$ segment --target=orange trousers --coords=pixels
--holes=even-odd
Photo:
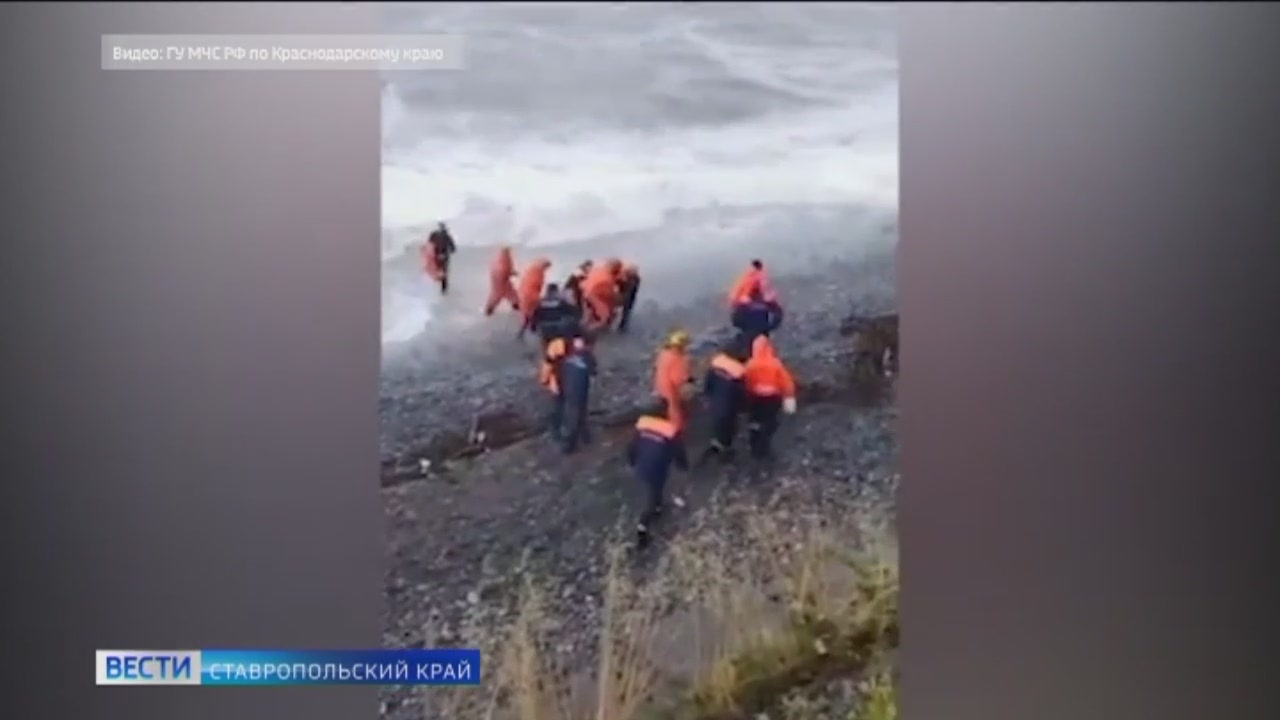
[[[513,309],[520,310],[521,304],[515,288],[509,279],[494,277],[491,281],[491,290],[483,311],[486,316],[492,315],[501,303],[505,301],[510,304]]]

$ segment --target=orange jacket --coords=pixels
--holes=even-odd
[[[681,388],[690,382],[692,376],[689,358],[685,352],[669,348],[665,348],[659,352],[655,364],[654,393],[666,399],[671,402],[679,400]]]
[[[777,356],[772,344],[766,336],[760,336],[753,341],[751,357],[745,365],[744,381],[748,395],[762,397],[778,397],[783,399],[794,398],[796,394],[796,388],[793,376]]]
[[[612,304],[617,298],[617,281],[614,272],[606,263],[594,266],[583,282],[582,286],[584,294]]]
[[[748,302],[753,291],[759,290],[766,301],[776,301],[777,297],[765,271],[751,267],[740,276],[731,289],[728,298],[731,305]]]
[[[545,280],[546,273],[551,265],[551,261],[544,257],[533,261],[520,278],[518,294],[522,312],[526,315],[530,315],[539,302]]]

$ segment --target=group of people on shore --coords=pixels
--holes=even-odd
[[[658,407],[638,418],[625,458],[648,490],[646,506],[637,526],[637,542],[642,546],[649,542],[652,525],[663,512],[666,483],[672,469],[686,470],[714,459],[731,463],[741,415],[747,417],[747,440],[752,459],[769,460],[781,416],[796,411],[796,386],[792,375],[777,354],[769,335],[782,324],[783,310],[761,260],[753,260],[728,292],[729,314],[736,334],[711,357],[698,384],[689,352],[691,336],[682,328],[670,332],[655,358],[653,388]],[[592,441],[588,420],[589,401],[598,366],[594,352],[600,336],[608,331],[627,331],[640,286],[639,267],[613,258],[601,262],[585,261],[562,283],[546,282],[551,261],[540,256],[518,275],[510,247],[500,247],[490,267],[490,292],[482,312],[490,317],[505,303],[522,316],[517,338],[534,331],[539,337],[542,350],[536,377],[549,396],[549,433],[567,454]],[[457,246],[442,222],[423,245],[424,268],[444,293],[448,293],[448,267]],[[685,439],[693,398],[702,394],[712,435],[704,451],[691,463]]]

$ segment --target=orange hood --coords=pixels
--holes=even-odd
[[[544,277],[547,271],[552,264],[550,260],[544,257],[541,257],[534,260],[530,265],[526,275],[531,276]]]

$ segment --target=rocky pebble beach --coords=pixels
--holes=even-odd
[[[594,442],[568,457],[539,432],[547,402],[536,382],[535,341],[514,339],[515,317],[495,316],[483,330],[453,340],[448,352],[410,353],[385,366],[380,400],[382,469],[380,476],[388,523],[385,646],[416,647],[464,643],[478,625],[497,625],[509,618],[524,579],[533,574],[550,586],[560,627],[556,650],[570,666],[590,666],[594,652],[609,545],[621,528],[629,531],[640,508],[642,490],[628,472],[620,453],[629,437],[626,419],[649,403],[653,357],[662,338],[675,326],[693,334],[695,356],[704,362],[727,335],[724,299],[719,289],[694,302],[673,306],[642,297],[630,334],[605,336],[597,348],[601,372],[593,388]],[[850,384],[848,341],[836,332],[841,319],[851,313],[867,315],[896,311],[892,248],[854,263],[831,262],[817,271],[774,277],[788,314],[775,340],[779,353],[804,389],[798,414],[787,417],[776,441],[776,460],[757,465],[744,458],[725,466],[714,464],[674,476],[668,489],[673,501],[660,533],[674,537],[699,513],[717,504],[760,504],[781,493],[822,513],[892,512],[897,475],[892,381],[879,382],[870,390]],[[427,691],[392,687],[382,695],[384,718],[431,718]],[[695,419],[689,443],[696,453],[707,440]]]

